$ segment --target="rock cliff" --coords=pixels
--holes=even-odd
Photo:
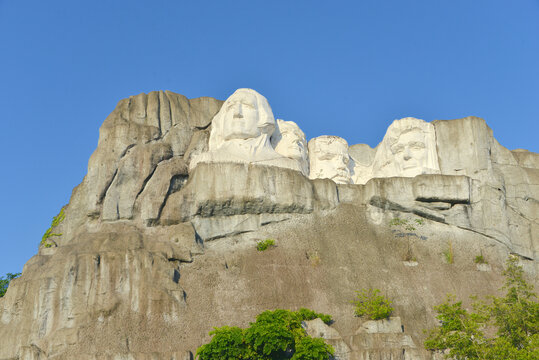
[[[101,126],[98,146],[89,161],[88,172],[64,209],[65,219],[53,229],[55,234],[25,266],[21,277],[13,280],[5,297],[0,298],[0,359],[190,359],[198,346],[209,340],[207,333],[215,326],[232,325],[245,326],[265,309],[306,307],[333,315],[335,322],[330,328],[314,321],[306,325],[308,333],[325,338],[337,348],[339,359],[430,359],[436,356],[422,349],[423,329],[436,325],[432,308],[450,291],[465,299],[469,294],[495,294],[501,285],[503,264],[509,254],[518,255],[531,282],[537,282],[539,239],[539,155],[525,150],[509,151],[498,143],[484,120],[475,117],[426,123],[410,118],[399,120],[376,149],[360,143],[343,149],[344,142],[324,139],[323,146],[311,146],[308,160],[305,139],[290,142],[301,147],[296,166],[293,148],[274,145],[289,136],[277,128],[266,99],[244,89],[224,102],[211,98],[190,99],[166,90],[122,99]],[[395,302],[395,319],[371,324],[353,316],[354,291],[368,287],[378,288]],[[388,225],[393,219],[424,219],[424,225],[409,233],[396,231]],[[255,251],[256,241],[275,238],[277,248],[263,252]],[[454,254],[454,264],[445,263],[441,253],[450,246]],[[477,266],[472,259],[482,253],[489,265]]]

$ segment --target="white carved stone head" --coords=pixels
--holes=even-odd
[[[275,127],[274,116],[266,98],[254,90],[242,88],[235,91],[223,104],[220,110],[213,118],[209,141],[208,151],[192,157],[188,169],[194,169],[198,163],[227,163],[231,162],[246,163],[287,168],[297,171],[302,171],[299,162],[294,159],[286,157],[275,151],[270,142],[270,136],[274,133]]]
[[[389,127],[380,145],[378,146],[373,165],[373,177],[390,177],[394,176],[411,177],[421,174],[431,174],[440,172],[436,147],[435,130],[433,125],[422,120],[410,117],[395,120]]]
[[[321,179],[325,178],[330,179],[339,184],[349,184],[351,180],[349,165],[348,143],[342,138],[335,136],[327,136],[327,135],[311,139],[308,144],[310,163],[310,179]]]
[[[271,144],[277,153],[281,154],[283,156],[297,161],[300,166],[301,170],[304,175],[308,176],[309,170],[308,156],[307,143],[305,135],[303,132],[295,122],[278,119],[276,122],[277,124],[274,132],[271,137]]]
[[[254,90],[250,89],[242,88],[235,91],[224,103],[220,110],[215,116],[212,122],[212,130],[210,135],[209,146],[210,151],[215,150],[226,141],[236,139],[250,139],[263,137],[263,140],[269,139],[275,128],[275,120],[271,109],[266,98]]]

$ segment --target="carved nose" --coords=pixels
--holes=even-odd
[[[234,114],[233,118],[243,118],[242,111],[241,103],[239,103],[234,106]]]
[[[410,153],[408,149],[406,149],[403,156],[403,159],[406,161],[410,159],[411,159],[411,157]]]

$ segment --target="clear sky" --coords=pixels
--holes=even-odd
[[[500,143],[510,149],[523,148],[539,153],[539,0],[412,0],[316,1],[312,0],[232,1],[119,1],[16,1],[0,0],[0,104],[2,111],[0,195],[4,205],[0,209],[1,229],[0,275],[21,271],[24,263],[37,252],[38,244],[51,219],[69,199],[72,188],[79,184],[86,173],[88,160],[97,145],[99,127],[120,99],[143,92],[167,89],[190,97],[208,96],[224,99],[239,87],[252,87],[267,97],[276,117],[297,122],[309,138],[325,134],[343,136],[350,144],[365,143],[375,147],[393,119],[412,116],[426,120],[458,118],[473,115],[485,118]]]

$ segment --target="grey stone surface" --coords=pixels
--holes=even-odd
[[[193,170],[187,183],[181,191],[170,196],[165,204],[161,218],[162,224],[167,224],[185,221],[194,216],[206,217],[269,213],[310,213],[313,208],[313,187],[307,178],[300,173],[296,171],[274,167],[237,163],[223,163],[213,164],[201,163]]]
[[[365,321],[358,330],[355,334],[367,333],[371,334],[372,333],[402,333],[403,329],[400,317],[392,317],[388,319],[377,320],[373,320]]]
[[[168,144],[154,143],[138,145],[128,150],[126,154],[119,163],[119,167],[105,195],[102,216],[103,220],[133,219],[133,209],[136,198],[144,189],[146,184],[157,167],[157,164],[172,157],[172,151]]]
[[[325,324],[321,319],[318,318],[313,320],[303,322],[302,325],[308,335],[312,337],[324,339],[328,343],[335,349],[334,360],[347,360],[351,359],[351,350],[337,330]]]
[[[85,179],[85,197],[84,201],[87,213],[94,217],[101,215],[101,207],[107,191],[117,173],[123,171],[120,162],[129,149],[137,145],[142,145],[153,142],[170,147],[174,156],[183,156],[191,141],[191,137],[199,128],[208,126],[212,118],[221,106],[222,101],[210,98],[188,99],[182,95],[167,91],[152,92],[147,95],[143,93],[120,101],[115,109],[107,118],[101,127],[97,150],[91,156],[88,166],[88,173]]]
[[[160,216],[161,211],[169,195],[181,190],[188,179],[188,168],[186,162],[180,157],[174,157],[168,160],[160,162],[140,194],[137,205],[140,209],[140,215],[142,220],[147,224],[153,224],[157,222]]]
[[[209,98],[190,99],[166,90],[133,96],[121,101],[101,126],[98,147],[89,160],[87,177],[74,190],[69,204],[65,208],[66,219],[53,230],[59,235],[51,248],[43,248],[24,266],[23,275],[12,282],[6,296],[0,299],[0,359],[184,359],[210,338],[207,334],[213,326],[247,326],[263,309],[308,307],[333,315],[336,322],[329,327],[319,321],[306,322],[307,330],[326,339],[336,347],[344,360],[383,358],[428,359],[437,357],[421,349],[422,329],[436,325],[432,309],[449,291],[467,299],[470,294],[486,295],[494,293],[502,283],[503,262],[510,253],[518,255],[528,277],[537,284],[539,237],[539,155],[525,150],[507,150],[498,143],[482,118],[433,121],[440,174],[370,179],[365,185],[338,184],[328,179],[311,180],[299,171],[250,163],[201,163],[188,169],[193,157],[207,151],[212,120],[223,102]],[[392,295],[398,317],[385,322],[362,322],[352,316],[355,289],[377,287]],[[361,144],[350,147],[349,154],[355,169],[370,168],[377,150]],[[396,217],[414,221],[422,218],[424,225],[399,237],[387,224]],[[265,252],[255,251],[256,240],[274,238],[279,246]],[[455,253],[455,264],[445,264],[439,256],[450,243]],[[403,255],[411,246],[415,261],[403,261]],[[489,264],[476,265],[473,259],[483,253]]]

